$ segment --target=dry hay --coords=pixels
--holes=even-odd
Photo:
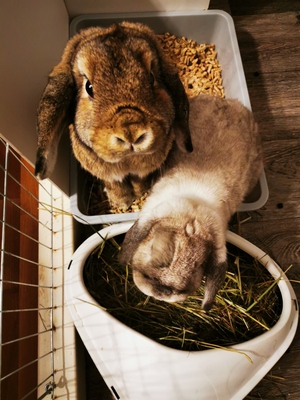
[[[276,322],[280,315],[282,306],[280,293],[276,282],[264,267],[256,260],[241,250],[232,245],[228,245],[228,270],[224,286],[217,295],[215,303],[210,313],[205,313],[201,308],[203,293],[203,286],[183,303],[170,303],[159,301],[145,295],[137,289],[133,282],[130,268],[120,266],[117,261],[118,245],[114,239],[110,239],[95,250],[87,259],[84,270],[84,276],[86,287],[98,303],[117,319],[139,332],[162,344],[173,348],[191,351],[210,348],[230,346],[253,338],[270,329]]]

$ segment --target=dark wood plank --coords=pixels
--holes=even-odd
[[[263,208],[255,212],[240,215],[241,219],[250,216],[250,220],[240,226],[240,234],[265,251],[285,270],[291,263],[293,266],[288,273],[288,278],[300,281],[300,168],[299,154],[300,144],[300,67],[299,56],[300,34],[299,15],[300,5],[299,1],[274,1],[264,2],[253,0],[247,1],[230,0],[229,2],[233,15],[253,111],[261,129],[265,158],[265,168],[270,194],[269,200]],[[298,400],[300,391],[299,373],[300,369],[299,351],[300,347],[300,332],[298,328],[295,338],[287,352],[272,369],[269,375],[278,376],[279,379],[263,379],[251,393],[251,398],[264,399],[285,399]],[[300,299],[300,284],[294,281],[293,285],[298,299]]]
[[[295,219],[300,217],[300,184],[299,180],[300,172],[300,162],[299,157],[300,139],[293,139],[285,140],[283,139],[264,142],[264,147],[265,169],[269,190],[269,199],[263,208],[259,211],[264,222],[272,220],[285,219],[290,218]]]
[[[231,12],[233,16],[238,15],[250,15],[269,14],[282,13],[287,11],[291,11],[300,12],[300,0],[269,0],[265,1],[259,0],[229,0]]]
[[[249,221],[242,225],[240,231],[241,236],[253,243],[272,257],[282,268],[284,270],[292,264],[293,266],[288,276],[298,277],[296,279],[300,276],[300,218],[290,219],[285,219],[266,221],[263,217],[259,217],[259,221],[255,222]],[[256,213],[249,213],[250,217]]]
[[[259,69],[262,72],[275,73],[273,72],[299,71],[300,26],[297,14],[293,12],[288,12],[281,14],[264,15],[254,16],[256,15],[234,17],[235,26],[238,33],[238,39],[243,60],[245,63],[246,72],[250,69],[253,73]],[[284,74],[282,78],[284,81]]]

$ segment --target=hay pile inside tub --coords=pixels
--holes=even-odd
[[[214,44],[199,44],[195,41],[185,37],[177,37],[168,32],[162,35],[156,35],[159,41],[165,54],[173,61],[177,68],[179,76],[188,97],[191,98],[201,94],[208,94],[224,98],[225,94],[223,85],[222,72],[221,66],[217,57],[217,51]],[[87,204],[87,215],[119,214],[124,213],[125,211],[117,207],[111,207],[105,194],[103,183],[98,179],[90,175],[85,183],[89,190],[89,194]],[[126,213],[137,212],[142,208],[147,192],[140,199],[136,199],[130,207],[126,210]]]
[[[190,351],[194,351],[218,347],[224,348],[253,338],[269,330],[278,321],[282,308],[282,302],[277,283],[262,264],[252,257],[233,245],[227,244],[229,265],[225,283],[223,287],[216,296],[215,304],[209,313],[205,313],[201,308],[204,286],[182,303],[170,303],[159,301],[145,295],[134,285],[130,267],[121,267],[116,259],[123,236],[118,237],[105,241],[90,254],[85,264],[84,271],[84,278],[87,289],[102,308],[126,325],[148,337],[168,347]]]

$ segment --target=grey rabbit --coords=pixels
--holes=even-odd
[[[262,148],[258,128],[251,111],[246,108],[237,100],[227,100],[207,95],[201,95],[190,100],[190,128],[194,151],[185,155],[175,146],[169,155],[163,175],[154,185],[135,223],[126,234],[119,255],[119,261],[123,264],[131,264],[134,281],[137,287],[147,295],[169,302],[182,302],[200,287],[203,277],[205,277],[205,291],[202,307],[207,311],[212,307],[216,294],[223,284],[227,268],[226,236],[229,220],[245,197],[257,182],[263,167]]]

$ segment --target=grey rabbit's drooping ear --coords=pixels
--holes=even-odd
[[[121,246],[121,249],[118,255],[119,262],[123,265],[130,264],[132,261],[134,254],[138,247],[147,236],[149,232],[153,225],[153,224],[150,220],[146,225],[140,226],[139,221],[136,221],[132,227],[128,230],[126,234],[123,242]]]
[[[205,271],[206,276],[205,287],[205,291],[204,298],[202,304],[202,309],[205,311],[209,311],[212,307],[216,296],[218,292],[221,288],[225,280],[226,273],[227,269],[227,260],[218,263],[217,264],[215,260],[211,259]]]

